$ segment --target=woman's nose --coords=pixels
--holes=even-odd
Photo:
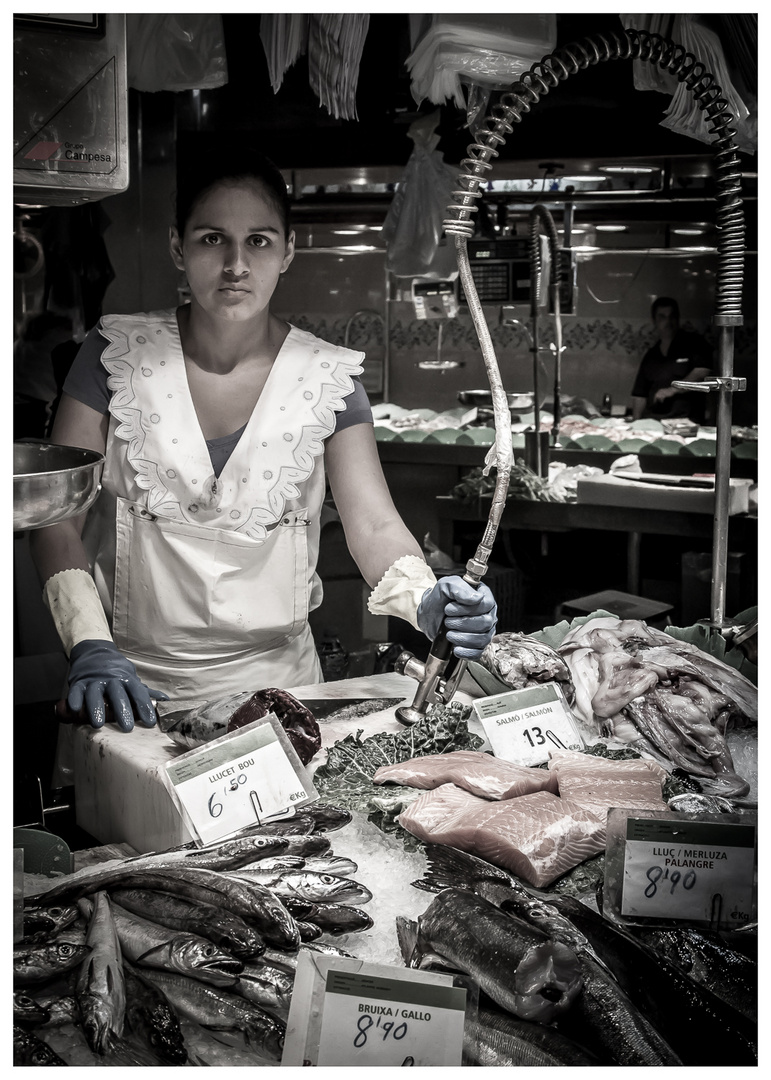
[[[229,249],[227,255],[225,265],[225,270],[236,276],[242,276],[249,273],[249,266],[245,251],[240,245],[235,245]]]

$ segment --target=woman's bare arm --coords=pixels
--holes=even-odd
[[[406,527],[393,502],[381,467],[372,426],[363,422],[337,432],[326,441],[325,465],[336,507],[342,522],[349,550],[367,583],[374,588],[387,569],[401,556],[412,555],[423,558],[421,547]]]
[[[42,583],[59,571],[67,569],[91,570],[81,539],[81,535],[86,515],[82,514],[60,523],[30,531],[30,549]],[[51,442],[61,445],[77,446],[104,454],[109,420],[108,414],[102,414],[64,393],[58,408],[51,436]]]

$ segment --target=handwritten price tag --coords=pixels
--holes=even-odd
[[[166,770],[175,798],[194,833],[203,844],[222,839],[245,827],[265,820],[318,797],[304,768],[275,715],[271,713],[260,720],[184,754],[167,764]]]
[[[755,824],[704,822],[685,820],[628,818],[627,824],[621,912],[623,916],[674,919],[712,923],[724,926],[739,926],[752,920],[755,858]]]
[[[525,766],[539,765],[548,761],[549,753],[556,749],[579,750],[583,748],[583,741],[561,690],[555,682],[549,683],[474,700],[472,704],[489,740],[495,756]]]
[[[361,971],[357,973],[332,970],[327,973],[317,1065],[322,1066],[421,1066],[460,1065],[465,1011],[465,991],[453,987],[389,978]]]

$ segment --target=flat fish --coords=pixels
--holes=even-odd
[[[451,782],[483,799],[508,799],[541,790],[557,791],[556,779],[546,770],[526,767],[477,751],[455,751],[450,753],[423,756],[379,767],[372,778],[378,784],[390,782],[423,789],[432,789]]]
[[[545,790],[511,799],[493,802],[483,800],[453,785],[443,785],[422,795],[400,814],[398,821],[405,829],[426,843],[446,844],[474,854],[508,870],[538,888],[549,884],[568,870],[603,850],[605,846],[605,819],[568,799],[560,798]]]
[[[578,752],[557,750],[551,753],[548,764],[549,771],[555,778],[561,796],[603,815],[612,807],[640,810],[667,810],[667,805],[662,796],[662,786],[668,777],[667,771],[657,763],[646,759],[612,760]]]

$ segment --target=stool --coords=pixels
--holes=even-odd
[[[612,590],[608,590],[562,602],[558,612],[558,617],[570,617],[586,615],[598,610],[606,610],[621,619],[639,620],[651,623],[663,620],[665,625],[669,624],[668,612],[672,611],[673,605],[624,592]]]

